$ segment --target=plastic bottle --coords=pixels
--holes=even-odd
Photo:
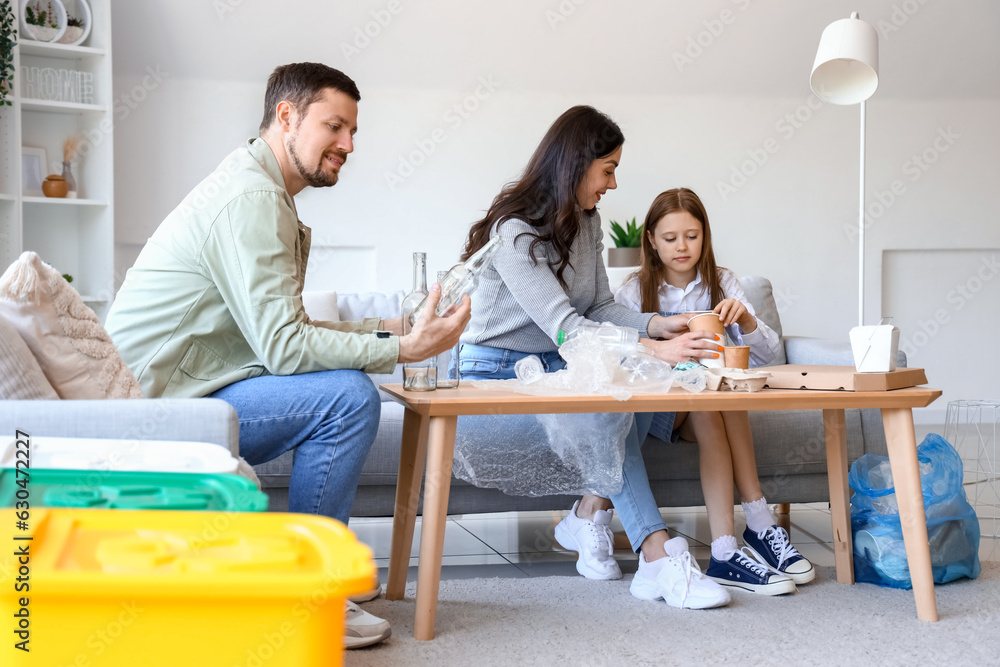
[[[503,243],[501,236],[495,236],[465,262],[454,265],[445,277],[444,281],[440,282],[442,295],[436,310],[438,316],[444,315],[451,306],[460,305],[463,294],[472,294],[476,287],[478,277],[490,264],[495,254],[502,247]],[[413,310],[409,315],[409,321],[411,325],[417,321],[422,314],[426,301],[426,296]]]
[[[530,355],[517,361],[514,368],[516,377],[524,384],[533,384],[542,378],[545,374],[545,369],[539,357],[535,355]]]
[[[560,330],[557,335],[557,345],[561,346],[565,343],[575,339],[585,331],[595,332],[607,348],[615,351],[623,357],[635,354],[639,349],[639,339],[638,330],[631,328],[605,323],[599,325],[587,322],[573,331],[567,332]]]

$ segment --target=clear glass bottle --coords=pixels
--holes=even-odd
[[[442,295],[436,310],[437,315],[441,316],[445,315],[450,307],[459,305],[463,294],[472,294],[476,286],[477,279],[490,264],[495,254],[502,247],[503,243],[500,236],[494,236],[478,251],[465,262],[454,265],[440,283]],[[420,317],[425,303],[425,299],[410,313],[409,320],[411,325]]]
[[[436,385],[438,389],[458,388],[460,382],[458,364],[460,343],[457,343],[450,351],[437,355],[437,381]],[[448,272],[440,270],[437,274],[437,280],[439,284],[443,284],[447,277]]]
[[[426,264],[426,253],[416,251],[413,255],[413,290],[404,297],[401,307],[402,329],[403,336],[409,334],[412,329],[413,320],[412,315],[415,309],[424,302],[428,294]],[[403,363],[403,390],[418,391],[430,391],[436,389],[437,361],[435,356],[425,360]]]

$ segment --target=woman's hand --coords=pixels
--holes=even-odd
[[[655,315],[651,318],[647,326],[647,331],[652,338],[656,338],[671,339],[679,335],[688,331],[687,323],[690,318],[688,314],[681,314],[664,317],[666,316]]]
[[[641,343],[652,351],[656,358],[674,365],[682,362],[693,361],[708,358],[720,358],[723,348],[719,343],[721,339],[713,333],[704,331],[696,331],[680,334],[669,340],[657,341],[643,339]]]
[[[728,298],[719,302],[714,309],[714,313],[718,314],[724,326],[729,326],[735,323],[739,324],[741,331],[745,334],[756,330],[757,326],[756,320],[748,311],[746,307],[740,300],[732,298]]]

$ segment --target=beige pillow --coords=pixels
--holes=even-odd
[[[58,271],[43,262],[35,252],[27,251],[10,266],[0,279],[0,313],[18,332],[31,351],[49,382],[62,399],[142,398],[141,389],[94,312],[85,305],[80,297]]]
[[[306,291],[302,293],[302,299],[303,307],[310,319],[314,321],[320,321],[339,322],[340,318],[338,305],[337,294],[335,291]]]
[[[40,399],[55,400],[59,397],[46,378],[31,352],[12,325],[0,316],[0,399],[33,400]]]

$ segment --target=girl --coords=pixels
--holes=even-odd
[[[651,312],[639,313],[614,303],[602,257],[601,224],[595,207],[605,193],[616,188],[615,171],[620,162],[624,137],[615,122],[589,106],[569,108],[548,130],[520,178],[504,187],[482,219],[471,227],[463,258],[468,258],[494,235],[502,236],[505,243],[479,281],[470,324],[461,338],[460,367],[462,378],[505,379],[514,377],[514,363],[529,355],[538,355],[548,373],[565,367],[556,345],[558,331],[572,332],[588,320],[599,323],[606,321],[638,329],[644,338],[671,338],[666,341],[643,340],[660,357],[675,364],[679,359],[715,357],[721,349],[712,334],[683,332],[676,322]],[[647,433],[652,415],[636,415],[626,440],[622,490],[609,499],[590,495],[577,502],[556,530],[556,538],[564,547],[579,552],[577,571],[591,579],[618,579],[623,575],[612,556],[611,503],[617,508],[633,549],[640,554],[639,568],[630,589],[635,596],[650,600],[663,599],[674,607],[703,608],[723,605],[731,601],[727,590],[703,576],[681,535],[670,540],[649,486],[639,444]],[[485,428],[473,418],[459,418],[459,429]],[[509,428],[517,428],[517,417],[512,417]]]
[[[787,531],[777,526],[762,494],[756,468],[749,420],[746,412],[695,412],[667,415],[661,438],[672,442],[681,437],[699,444],[701,481],[712,535],[712,555],[706,575],[719,583],[771,595],[793,592],[796,584],[811,582],[816,574],[811,564],[790,545]],[[781,348],[777,335],[763,322],[757,319],[733,272],[716,265],[707,213],[699,197],[690,189],[682,188],[662,192],[652,203],[644,223],[641,266],[614,295],[617,302],[640,312],[656,311],[673,321],[672,329],[685,328],[691,311],[712,310],[720,316],[734,345],[750,345],[750,364],[756,366],[770,362]],[[747,526],[743,534],[744,549],[738,549],[734,534],[733,481],[742,497]]]

